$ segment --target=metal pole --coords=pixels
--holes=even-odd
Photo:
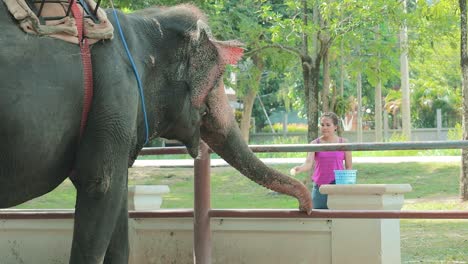
[[[193,258],[195,264],[211,264],[211,241],[210,218],[209,213],[211,208],[210,199],[210,156],[208,151],[209,149],[207,145],[202,141],[200,141],[200,151],[199,156],[195,159],[194,164],[195,169],[194,186],[194,243]]]
[[[344,143],[322,144],[298,144],[266,145],[248,145],[253,152],[259,153],[266,152],[305,152],[328,151],[360,151],[383,150],[402,150],[425,149],[461,149],[468,148],[468,140],[463,140],[461,141],[436,141],[414,142],[405,142],[383,143]]]
[[[212,209],[209,214],[211,218],[313,218],[332,219],[336,218],[367,219],[459,219],[468,220],[468,211],[464,210],[441,210],[419,211],[414,210],[410,211],[388,210],[324,210],[316,209],[309,215],[296,209]],[[24,210],[12,209],[2,209],[0,212],[0,220],[29,219],[74,219],[74,209],[64,210],[55,210],[51,209],[45,210],[34,210],[28,209]],[[193,210],[189,209],[163,209],[152,211],[129,211],[129,217],[134,218],[184,218],[193,217]]]
[[[305,152],[328,151],[334,151],[338,150],[343,151],[360,151],[383,150],[408,150],[421,149],[419,150],[428,149],[461,149],[468,148],[468,140],[457,140],[455,141],[435,141],[413,142],[400,142],[382,143],[378,142],[374,143],[346,143],[326,144],[322,145],[318,144],[292,144],[270,145],[249,145],[251,150],[258,153],[271,152]],[[144,148],[138,155],[180,154],[184,154],[188,153],[185,147],[180,147],[162,148],[155,147],[151,148]]]
[[[262,210],[254,209],[213,209],[210,213],[211,218],[321,218],[325,219],[329,218],[334,219],[338,218],[347,219],[464,219],[468,219],[468,211],[454,210],[412,211],[386,210],[313,210],[311,214],[308,215],[298,210],[282,209],[266,209]]]

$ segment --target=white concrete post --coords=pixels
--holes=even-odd
[[[400,239],[400,219],[332,219],[332,264],[360,264],[364,263],[383,264],[397,264],[401,263]],[[320,189],[322,193],[328,194],[328,207],[332,210],[401,210],[404,200],[403,194],[412,190],[410,184],[355,184],[353,185],[322,185]]]
[[[136,185],[134,186],[129,186],[128,193],[128,210],[152,210],[159,209],[162,203],[163,195],[169,193],[169,187],[166,185]]]
[[[437,140],[443,140],[441,136],[442,124],[442,113],[440,108],[438,109],[436,109],[436,113],[437,129]]]

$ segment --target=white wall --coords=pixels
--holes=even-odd
[[[212,238],[212,255],[213,264],[234,264],[249,263],[262,264],[285,263],[292,264],[315,263],[326,264],[331,262],[331,221],[323,219],[299,219],[215,218],[211,220]],[[55,264],[68,263],[71,242],[73,219],[40,219],[38,220],[0,220],[0,264]],[[146,218],[142,219],[130,219],[131,264],[184,264],[193,263],[192,249],[193,245],[193,218]]]

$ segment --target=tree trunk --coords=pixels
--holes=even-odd
[[[240,127],[243,139],[247,142],[249,142],[249,137],[251,118],[253,106],[257,93],[256,89],[254,89],[250,88],[243,98],[243,109]]]
[[[304,32],[303,37],[302,49],[303,53],[301,57],[304,81],[304,85],[306,100],[308,127],[307,137],[309,142],[318,137],[319,100],[319,93],[318,95],[319,88],[320,66],[321,61],[319,36],[318,32],[314,32],[313,43],[313,56],[309,56],[308,34]],[[303,19],[304,27],[307,28],[308,24],[308,9],[306,0],[302,0],[303,12]],[[319,9],[315,3],[312,9],[313,9],[313,16],[314,24],[319,23],[320,19]]]
[[[340,96],[343,97],[344,95],[344,86],[345,72],[344,67],[343,44],[343,40],[341,40],[340,44]]]
[[[362,142],[363,140],[362,121],[362,110],[361,112],[362,104],[362,77],[360,71],[357,75],[357,99],[358,103],[357,112],[357,142]]]
[[[332,94],[331,98],[330,107],[331,111],[335,112],[336,113],[335,109],[337,97],[337,90],[336,85],[332,85],[331,88],[332,86],[331,94]]]
[[[375,121],[375,138],[376,142],[383,142],[382,134],[383,136],[382,127],[382,118],[383,120],[382,111],[383,113],[382,106],[382,83],[380,79],[381,78],[379,78],[375,92]]]
[[[249,142],[249,137],[251,118],[253,106],[256,97],[260,86],[261,74],[263,70],[264,66],[262,58],[261,58],[256,54],[252,56],[253,65],[254,64],[258,70],[258,73],[252,83],[258,87],[249,87],[243,99],[243,103],[244,107],[240,125],[242,136],[246,142]]]
[[[307,112],[308,120],[308,138],[309,142],[317,138],[318,137],[319,105],[319,94],[318,92],[319,88],[320,66],[320,60],[318,59],[315,64],[311,67],[309,75],[310,81],[309,83],[310,87],[308,87],[309,91],[308,106]]]
[[[462,80],[463,109],[463,140],[468,140],[468,61],[467,38],[467,13],[466,0],[459,0],[460,12],[461,34],[461,58]],[[462,160],[460,178],[460,199],[463,201],[468,201],[468,149],[462,149]]]
[[[374,99],[375,105],[374,114],[375,126],[374,124],[375,130],[375,141],[378,142],[383,142],[383,130],[382,132],[383,126],[383,118],[382,111],[383,113],[382,104],[382,94],[381,61],[381,55],[379,51],[378,57],[379,59],[377,65],[378,79],[375,91],[375,95]],[[374,36],[376,36],[376,40],[377,42],[381,41],[380,35],[380,30],[379,26],[376,26],[376,32],[379,32],[379,33]]]
[[[392,113],[393,119],[393,129],[400,129],[398,114],[399,114],[399,110],[398,109],[392,112],[393,114]]]
[[[409,142],[411,139],[411,129],[410,106],[410,102],[409,79],[408,56],[408,40],[406,21],[403,25],[400,32],[400,45],[401,53],[400,57],[401,69],[400,67],[401,75],[401,80],[402,102],[401,110],[402,118],[402,128],[403,134]],[[403,8],[404,13],[406,13],[406,0],[402,0]]]
[[[329,51],[328,49],[324,52],[323,57],[323,78],[322,99],[322,108],[323,112],[327,112],[331,109],[333,109],[334,108],[330,108],[329,100],[330,88],[330,74],[329,55]]]

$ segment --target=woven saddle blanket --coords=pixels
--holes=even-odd
[[[18,22],[21,29],[27,33],[43,36],[48,36],[60,39],[69,42],[79,44],[78,36],[78,32],[75,19],[70,15],[66,16],[69,4],[66,2],[59,3],[45,2],[41,14],[44,17],[64,17],[56,20],[46,20],[45,24],[41,24],[39,19],[33,11],[29,7],[25,0],[3,0],[11,14]],[[113,27],[107,18],[106,14],[103,9],[98,8],[96,15],[99,19],[99,23],[95,23],[91,18],[84,18],[84,36],[89,39],[89,44],[93,44],[100,40],[113,38]],[[92,0],[85,0],[89,7],[95,10],[96,3]],[[41,3],[35,3],[38,9]],[[82,13],[82,5],[78,5],[81,10]]]

